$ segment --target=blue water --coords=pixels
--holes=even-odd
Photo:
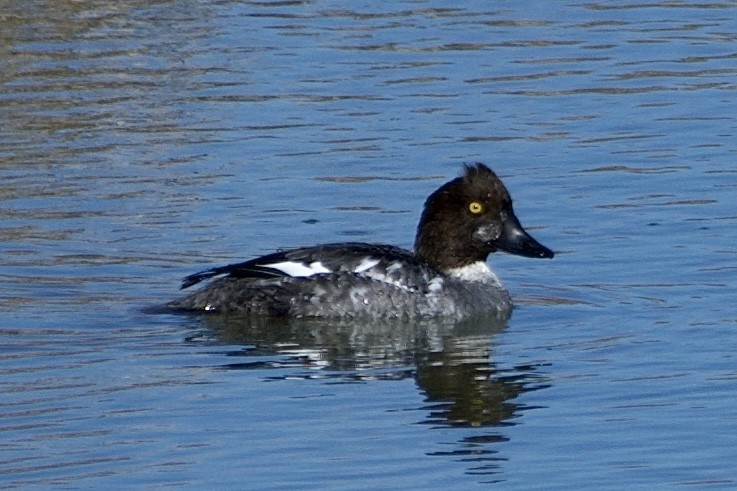
[[[334,489],[722,489],[737,487],[734,459],[737,426],[736,187],[737,7],[731,3],[669,2],[382,2],[38,2],[4,1],[0,20],[0,488]],[[558,255],[551,262],[496,255],[489,260],[512,293],[517,307],[507,324],[358,325],[312,322],[266,322],[247,325],[236,320],[145,314],[145,308],[177,297],[181,277],[279,248],[339,240],[362,240],[411,246],[422,202],[429,193],[473,161],[487,162],[505,179],[523,225]]]

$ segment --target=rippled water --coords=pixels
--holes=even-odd
[[[496,483],[507,489],[733,488],[736,484],[737,309],[735,305],[737,167],[735,163],[737,6],[730,2],[571,2],[394,2],[94,2],[2,1],[0,5],[0,361],[0,488],[477,489]],[[491,261],[519,305],[508,323],[374,325],[308,322],[240,322],[232,319],[146,315],[144,307],[174,298],[183,275],[283,247],[338,240],[378,241],[410,247],[422,202],[430,192],[472,160],[488,162],[505,178],[521,221],[558,255],[550,262],[495,255]]]

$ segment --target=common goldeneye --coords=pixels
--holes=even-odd
[[[417,231],[414,252],[393,246],[362,243],[334,243],[277,252],[244,262],[206,270],[186,277],[180,287],[184,289],[210,278],[220,277],[201,289],[167,305],[176,309],[191,311],[232,312],[270,316],[311,317],[422,318],[435,317],[466,318],[477,315],[508,313],[512,306],[509,294],[497,277],[486,264],[487,255],[499,250],[526,257],[552,258],[554,253],[531,237],[522,227],[514,213],[509,193],[495,173],[482,163],[465,166],[462,176],[448,182],[432,193],[426,201]]]

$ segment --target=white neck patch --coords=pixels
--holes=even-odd
[[[458,279],[462,281],[473,282],[494,283],[500,285],[502,284],[498,278],[485,262],[481,261],[478,261],[469,265],[451,269],[446,272],[451,277]]]

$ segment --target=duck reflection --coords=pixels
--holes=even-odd
[[[490,359],[493,335],[501,330],[507,321],[506,317],[477,319],[461,323],[425,322],[375,322],[369,323],[299,319],[277,319],[212,316],[201,318],[207,327],[205,336],[214,336],[217,343],[247,346],[242,350],[228,352],[237,359],[222,368],[233,370],[242,369],[289,368],[288,378],[333,378],[347,380],[366,380],[414,378],[418,387],[426,396],[428,415],[426,424],[461,426],[494,426],[506,423],[523,407],[512,402],[521,392],[541,388],[539,379],[530,365],[501,371]]]

